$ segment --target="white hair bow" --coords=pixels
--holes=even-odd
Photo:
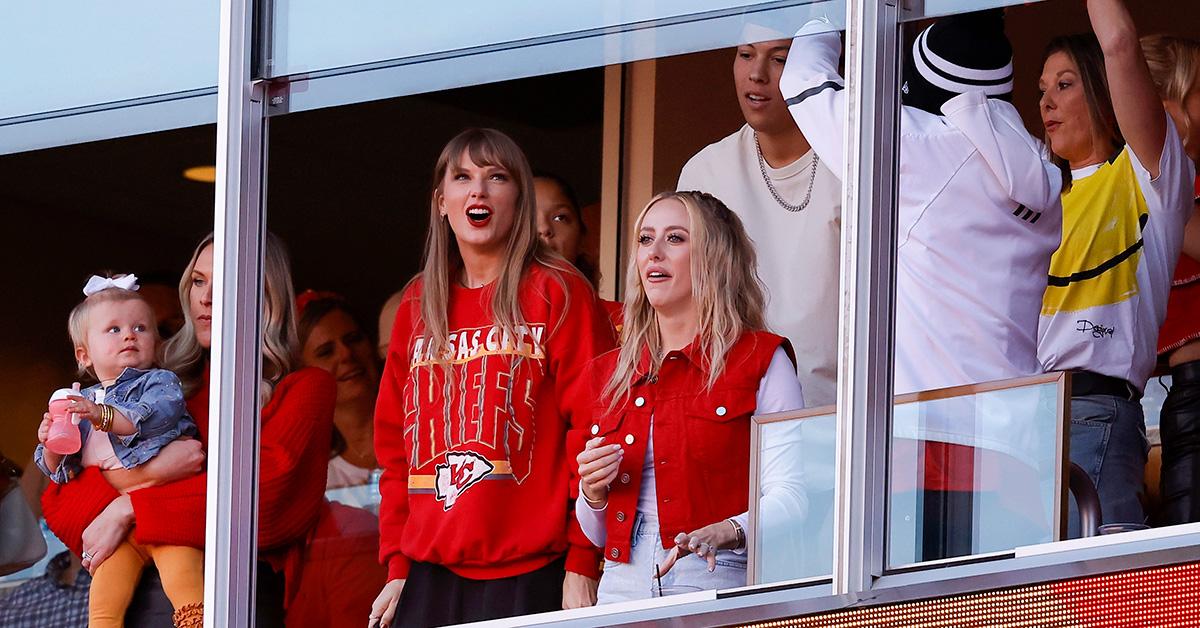
[[[83,289],[83,293],[88,297],[106,289],[113,288],[119,288],[127,290],[135,291],[139,289],[136,275],[129,274],[116,278],[102,277],[94,275],[89,279]]]

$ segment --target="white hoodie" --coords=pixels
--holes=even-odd
[[[981,92],[968,92],[947,101],[940,117],[912,107],[902,107],[900,127],[895,389],[902,393],[1025,376],[1043,372],[1037,357],[1038,322],[1051,256],[1059,245],[1061,230],[1061,177],[1057,168],[1044,159],[1042,146],[1026,129],[1012,104],[988,98]],[[844,168],[846,96],[836,68],[842,46],[837,32],[796,36],[780,82],[794,119],[819,156],[840,176]],[[1006,420],[976,418],[978,426],[953,425],[925,416],[921,435],[926,438],[986,447],[990,439],[1001,450],[1012,450],[1014,434],[1004,434]],[[897,432],[910,432],[897,415]]]

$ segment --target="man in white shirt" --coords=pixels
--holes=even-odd
[[[771,330],[787,337],[795,350],[798,374],[807,406],[816,407],[835,404],[836,350],[838,319],[841,182],[818,157],[791,117],[778,84],[792,42],[786,38],[739,45],[733,65],[736,94],[746,124],[727,137],[700,150],[682,169],[677,190],[700,190],[716,196],[740,217],[758,252],[758,272],[767,289],[767,323]],[[759,32],[747,38],[753,40],[781,36]]]
[[[1037,374],[1042,370],[1037,357],[1037,326],[1050,258],[1060,241],[1062,179],[1055,167],[1042,159],[1042,147],[1026,130],[1017,111],[1006,100],[1012,89],[1012,56],[999,10],[944,18],[918,36],[908,65],[900,123],[895,391],[900,394]],[[914,477],[924,509],[924,530],[915,531],[924,547],[914,558],[926,560],[1010,547],[1039,539],[1019,534],[1015,522],[1034,518],[1010,517],[990,540],[972,529],[972,518],[982,501],[999,495],[1000,502],[1015,503],[998,478],[977,476],[972,467],[990,468],[985,459],[995,459],[1010,477],[1026,478],[1044,464],[1046,435],[1036,423],[1037,390],[1024,400],[1006,397],[1003,403],[945,404],[896,411],[893,447],[902,448],[922,440],[924,477]],[[837,67],[842,43],[828,25],[809,23],[796,38],[781,83],[793,116],[821,157],[838,173],[844,161],[845,97]]]

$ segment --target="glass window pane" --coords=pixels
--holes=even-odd
[[[9,409],[0,424],[1,454],[25,469],[20,485],[7,498],[28,500],[34,516],[39,517],[47,551],[33,567],[0,578],[0,626],[86,626],[92,577],[81,567],[82,533],[117,496],[115,488],[128,493],[139,540],[152,544],[204,544],[205,476],[196,474],[203,462],[203,442],[207,435],[207,389],[196,372],[182,396],[154,406],[138,429],[153,430],[170,424],[184,408],[198,426],[197,440],[153,443],[135,436],[127,450],[113,445],[111,456],[92,459],[86,445],[101,445],[108,434],[92,430],[88,421],[76,426],[83,450],[64,457],[59,468],[79,471],[51,478],[34,464],[39,428],[51,394],[78,381],[89,398],[99,399],[98,379],[109,380],[106,401],[133,414],[126,402],[151,398],[123,385],[142,379],[125,365],[143,369],[162,367],[154,351],[182,331],[184,313],[177,288],[196,243],[213,229],[213,182],[189,168],[211,166],[215,148],[215,127],[205,126],[0,156],[0,185],[4,190],[7,228],[2,240],[10,273],[6,286],[9,302],[0,331],[5,360],[0,363],[0,391]],[[86,300],[82,290],[91,275],[136,274],[139,287],[132,302],[92,301],[83,328],[89,348],[98,349],[94,324],[110,321],[95,314],[106,306],[126,306],[157,332],[148,350],[124,354],[133,362],[113,364],[111,352],[90,352],[90,372],[81,373],[66,321],[73,308]],[[171,624],[171,606],[153,565],[144,572],[128,610],[116,609],[129,626]],[[191,571],[177,574],[197,584],[202,581],[198,550],[189,557]],[[1,523],[8,540],[13,522],[6,501]],[[118,451],[149,456],[144,464],[116,456]],[[156,378],[154,386],[161,390],[173,387]],[[118,537],[108,549],[130,537]]]
[[[215,87],[217,79],[218,2],[165,3],[142,0],[114,3],[91,0],[84,2],[6,2],[0,10],[0,59],[4,59],[4,78],[0,83],[0,119],[17,117]]]
[[[462,53],[503,45],[521,47],[551,39],[573,39],[598,36],[608,32],[630,31],[730,14],[736,15],[747,9],[794,3],[764,2],[760,0],[672,0],[649,3],[612,0],[559,4],[550,9],[540,0],[495,3],[475,0],[455,5],[387,2],[383,0],[355,3],[353,7],[311,0],[282,0],[275,3],[272,50],[272,75],[287,75],[389,60]],[[577,67],[628,60],[600,56],[605,51],[593,50],[594,59]],[[812,0],[809,4],[827,4],[827,0]],[[437,28],[440,23],[453,28]]]
[[[595,264],[601,227],[600,214],[604,71],[586,70],[287,115],[272,121],[269,138],[268,227],[288,248],[297,300],[299,370],[288,377],[313,379],[313,370],[329,371],[337,403],[310,417],[319,428],[304,435],[320,451],[306,450],[298,469],[318,468],[320,473],[285,473],[276,449],[288,436],[270,428],[273,421],[297,421],[282,413],[265,419],[262,437],[260,535],[287,532],[282,553],[277,547],[259,552],[258,591],[276,592],[280,584],[297,577],[296,593],[284,612],[281,596],[259,596],[260,612],[295,626],[326,626],[366,617],[386,581],[387,568],[378,561],[381,544],[394,549],[405,537],[395,528],[399,481],[387,486],[387,479],[410,470],[397,464],[384,470],[382,460],[395,460],[407,443],[391,431],[376,449],[376,402],[402,289],[422,268],[422,250],[430,215],[430,180],[442,146],[466,127],[498,127],[515,139],[535,170],[553,173],[571,188],[587,230],[579,244],[580,257]],[[490,437],[465,437],[452,452],[438,457],[441,464],[465,451],[486,452],[496,467],[485,482],[470,485],[458,505],[443,511],[443,502],[434,502],[435,476],[442,476],[441,490],[447,490],[446,476],[431,464],[409,476],[427,484],[411,484],[413,501],[427,498],[433,509],[470,526],[477,536],[487,536],[497,520],[465,515],[492,491],[522,491],[509,467],[520,462],[519,453],[508,459],[503,438],[515,428],[502,420],[493,423],[501,440],[496,448],[487,447]],[[458,380],[475,391],[496,390],[510,381],[502,359],[479,355],[463,368],[490,366]],[[472,434],[478,413],[468,417],[473,401],[453,408],[446,418]],[[555,521],[531,524],[529,514],[507,518],[507,527],[554,529]],[[299,572],[289,572],[277,558],[288,551],[304,553]],[[568,512],[565,477],[560,502],[546,498],[546,511]],[[426,561],[439,550],[432,546],[405,548]],[[306,526],[293,526],[285,512],[298,512],[310,517]],[[389,421],[404,421],[403,411],[390,404],[385,411]],[[488,417],[503,416],[499,406],[488,406]],[[381,539],[380,520],[394,522]],[[393,349],[393,361],[409,354],[403,349]],[[536,469],[545,479],[557,468]],[[550,438],[538,430],[534,444]]]
[[[895,405],[890,475],[888,564],[893,567],[930,560],[1010,550],[1016,547],[1057,540],[1055,517],[1062,511],[1063,471],[1061,449],[1064,424],[1061,383],[1051,374],[1048,382],[973,393],[970,386],[943,397],[910,400]]]
[[[763,584],[831,575],[833,567],[833,536],[836,436],[836,413],[815,414],[808,410],[803,418],[786,418],[756,419],[757,445],[754,461],[754,476],[761,496],[754,509],[751,524],[753,532],[751,584]],[[798,489],[802,493],[798,508],[772,494]],[[795,487],[784,483],[789,474],[800,480]]]
[[[924,0],[919,5],[920,11],[919,15],[908,16],[917,19],[972,12],[992,8],[1031,3],[1020,0]]]

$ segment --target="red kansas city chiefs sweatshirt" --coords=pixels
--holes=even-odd
[[[440,565],[470,579],[497,579],[531,572],[566,554],[566,570],[598,578],[599,552],[584,537],[570,509],[573,497],[568,440],[582,443],[592,404],[582,372],[592,358],[616,346],[612,327],[589,284],[577,274],[535,264],[524,274],[519,293],[525,324],[509,334],[495,326],[490,315],[492,285],[477,289],[451,287],[448,310],[449,344],[444,356],[452,374],[447,395],[444,367],[435,364],[420,316],[421,279],[407,287],[394,326],[376,410],[375,445],[381,466],[380,557],[388,566],[389,579],[407,577],[410,559]]]

